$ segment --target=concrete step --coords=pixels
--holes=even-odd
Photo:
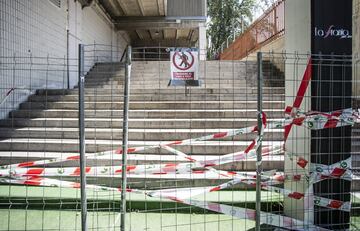
[[[70,154],[63,152],[32,152],[27,151],[23,152],[15,151],[4,151],[0,152],[1,160],[1,165],[13,164],[17,163],[40,160],[63,157]],[[186,163],[176,156],[169,154],[156,155],[147,153],[145,154],[129,154],[127,159],[128,165],[141,165],[150,164],[169,163]],[[256,170],[256,159],[247,159],[242,161],[234,162],[217,166],[214,168],[229,171],[252,171]],[[106,156],[90,157],[92,156],[87,157],[87,166],[121,166],[122,156],[114,154],[110,157]],[[284,167],[283,165],[284,155],[279,154],[275,156],[263,156],[263,169],[270,170],[276,169],[282,171]],[[47,164],[46,167],[75,167],[79,166],[79,161],[66,161],[63,162]],[[206,160],[221,157],[218,155],[191,155],[191,157],[199,161],[202,160]]]
[[[208,88],[219,89],[223,88],[227,89],[240,88],[245,88],[248,86],[245,81],[244,83],[239,82],[241,83],[227,84],[221,84],[213,83],[203,84],[196,88]],[[145,84],[139,83],[137,84],[131,84],[130,88],[133,89],[139,89],[137,90],[146,89],[161,89],[159,90],[175,88],[172,86],[168,86],[168,83],[158,84]],[[96,87],[99,89],[110,89],[119,90],[123,89],[123,85],[113,85],[93,86],[89,86],[85,85],[85,89],[90,89]]]
[[[206,95],[215,94],[227,94],[240,93],[244,93],[249,94],[247,93],[256,94],[258,89],[254,87],[245,87],[217,88],[219,87],[213,88],[207,88],[189,87],[189,94],[208,94]],[[169,87],[165,89],[131,89],[131,94],[175,94],[184,94],[185,91],[184,87]],[[77,94],[78,90],[76,89],[45,89],[41,90],[37,90],[37,94],[42,95],[58,95]],[[85,94],[92,94],[96,93],[104,95],[114,93],[123,95],[123,89],[113,89],[113,91],[106,90],[99,88],[87,88],[85,90]],[[263,94],[285,94],[285,87],[263,87]]]
[[[38,151],[61,152],[72,152],[76,153],[79,149],[78,144],[78,139],[38,139],[24,138],[26,139],[17,138],[15,139],[8,139],[0,140],[0,151]],[[203,154],[208,155],[219,155],[231,153],[238,151],[245,150],[246,148],[251,142],[247,141],[207,141],[205,142],[197,143],[190,146],[188,145],[177,145],[176,149],[188,154],[197,155]],[[113,150],[121,147],[121,140],[92,140],[86,139],[86,152],[97,152]],[[129,146],[131,147],[149,145],[154,145],[158,144],[158,141],[133,141],[129,140]],[[161,149],[151,149],[138,153],[161,154],[170,154],[165,150]],[[276,145],[281,145],[283,141],[264,141],[263,146]]]
[[[138,82],[134,84],[131,84],[130,88],[133,89],[164,89],[171,88],[174,86],[168,86],[168,82],[160,83],[157,82],[147,83]],[[231,89],[232,88],[243,87],[247,87],[248,85],[244,82],[237,82],[235,83],[224,84],[210,83],[201,83],[201,85],[197,88],[227,88]],[[89,88],[108,89],[112,89],[117,90],[122,89],[125,87],[124,86],[120,84],[116,84],[96,83],[91,83],[89,84],[85,84],[85,89]]]
[[[239,128],[256,125],[256,119],[244,119],[238,118],[234,119],[230,118],[209,118],[189,119],[183,118],[179,119],[169,118],[164,118],[160,119],[156,118],[138,118],[140,119],[130,118],[129,121],[129,128],[137,128],[141,129],[150,128],[167,129],[171,128],[173,129],[177,128],[182,129],[189,128],[193,129],[195,128],[202,129],[206,128],[208,129],[212,128],[216,129],[227,128],[225,129]],[[78,127],[78,118],[39,118],[29,119],[16,118],[12,119],[0,120],[0,127],[58,127],[71,128]],[[122,128],[122,119],[104,118],[85,118],[85,126],[88,128]],[[270,118],[268,121],[271,122]]]
[[[86,78],[85,81],[85,85],[94,84],[101,84],[106,85],[104,84],[113,85],[123,85],[124,83],[124,78],[122,77],[101,77],[103,78],[96,77],[92,77],[90,78]],[[169,83],[169,79],[159,79],[161,78],[155,76],[152,78],[146,78],[142,76],[140,76],[137,78],[133,78],[133,76],[131,76],[130,83],[130,85],[137,85],[142,84],[146,85],[153,84],[167,84]],[[248,81],[244,78],[218,79],[212,78],[208,78],[204,79],[199,79],[202,83],[203,84],[219,84],[217,85],[228,84],[245,83]]]
[[[230,81],[245,80],[249,77],[245,73],[239,74],[231,72],[223,73],[219,74],[219,72],[213,73],[206,75],[201,75],[198,79],[205,82],[210,81],[218,81],[216,82]],[[107,71],[95,71],[90,73],[85,76],[85,81],[93,81],[100,80],[104,81],[109,80],[119,80],[123,81],[125,77],[124,71],[119,72]],[[162,73],[148,73],[136,71],[133,70],[130,77],[131,81],[169,81],[170,77],[170,72]],[[267,78],[267,72],[264,72],[264,77]]]
[[[235,93],[226,95],[214,94],[209,95],[197,94],[191,94],[187,95],[183,94],[163,94],[159,95],[147,94],[131,94],[130,101],[175,101],[195,101],[201,100],[208,101],[243,101],[247,100],[256,101],[258,96],[255,94],[251,94]],[[40,102],[71,101],[78,101],[78,95],[73,95],[47,95],[49,96],[41,95],[33,95],[28,98],[28,101],[33,102]],[[86,101],[100,101],[119,102],[123,101],[123,95],[118,94],[108,95],[91,94],[87,94],[84,99],[86,103]],[[282,94],[268,94],[263,96],[263,100],[267,100],[284,101],[286,97]]]
[[[129,129],[129,139],[138,141],[155,140],[153,141],[174,140],[182,140],[200,137],[211,134],[227,131],[226,129]],[[0,138],[25,138],[64,139],[77,139],[79,130],[76,128],[56,128],[36,127],[14,128],[0,128]],[[115,139],[121,139],[122,135],[122,129],[116,128],[87,128],[85,130],[87,139],[106,139],[110,140]],[[273,140],[282,141],[284,136],[282,128],[275,130],[267,130],[265,133],[264,140]],[[243,134],[238,136],[219,139],[213,139],[216,140],[251,141],[256,138],[256,134]]]
[[[257,109],[225,109],[221,110],[213,109],[195,109],[191,110],[183,109],[185,110],[177,109],[176,110],[170,109],[156,109],[152,110],[129,110],[129,118],[250,118],[252,119],[257,118]],[[78,110],[64,109],[33,110],[25,110],[16,110],[11,112],[9,117],[12,118],[60,118],[78,118]],[[122,118],[123,110],[85,110],[85,118],[112,118],[117,119]],[[269,109],[264,111],[268,118],[284,118],[284,109]]]
[[[139,101],[137,102],[130,102],[129,109],[253,109],[257,108],[257,101],[237,101],[236,103],[227,101],[206,101],[206,104],[202,101],[165,101],[159,101],[143,102]],[[78,102],[26,102],[21,104],[20,105],[20,109],[78,109]],[[121,109],[123,104],[122,102],[106,102],[96,101],[94,102],[85,102],[85,109]],[[263,101],[262,105],[264,109],[283,109],[285,106],[284,101]]]

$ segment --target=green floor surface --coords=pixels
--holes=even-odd
[[[127,231],[204,231],[219,231],[230,230],[235,231],[248,230],[254,227],[254,222],[247,220],[233,219],[229,216],[213,214],[186,214],[152,213],[128,213],[127,218]],[[80,230],[80,212],[66,211],[17,210],[0,210],[0,230]],[[120,218],[119,213],[107,212],[90,212],[88,215],[88,224],[89,230],[120,230]]]
[[[28,200],[35,199],[71,199],[78,200],[80,197],[80,190],[76,189],[44,187],[22,186],[14,186],[2,185],[0,188],[0,198],[14,198],[27,198]],[[254,189],[247,191],[221,191],[213,192],[193,197],[193,199],[200,200],[229,203],[236,202],[255,202],[256,197]],[[87,198],[90,200],[120,200],[120,192],[97,191],[91,190],[87,190]],[[150,197],[144,195],[132,193],[127,193],[127,200],[136,201],[149,201],[147,202],[163,200],[164,201],[170,201],[165,199]],[[263,191],[261,201],[282,201],[283,197],[279,194],[272,192],[267,192]]]

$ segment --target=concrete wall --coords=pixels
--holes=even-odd
[[[254,61],[258,60],[257,59],[257,52],[261,52],[260,51],[264,53],[263,58],[265,60],[271,60],[272,63],[281,71],[285,72],[285,69],[283,57],[282,53],[285,51],[285,35],[283,35],[260,48],[254,51],[246,57],[241,60]]]
[[[311,50],[311,1],[286,0],[285,5],[285,49],[287,53],[285,61],[285,106],[292,106],[304,73],[308,59],[307,55]],[[285,146],[287,152],[297,154],[310,161],[310,131],[300,126],[293,126]],[[313,218],[312,214],[307,212],[311,211],[312,204],[309,204],[308,199],[304,200],[297,200],[286,198],[284,200],[284,213],[288,216],[303,220],[311,221]],[[309,187],[306,181],[295,182],[291,181],[285,183],[284,187],[290,190],[305,193]],[[303,174],[303,171],[297,166],[296,162],[291,160],[288,156],[285,156],[285,172],[295,174]],[[311,87],[310,84],[300,108],[301,111],[308,111],[311,107],[310,91]],[[294,55],[296,51],[300,55]]]
[[[77,69],[78,43],[91,44],[107,44],[111,58],[113,53],[120,53],[129,42],[129,38],[124,32],[116,32],[111,24],[101,12],[100,8],[95,4],[83,9],[77,1],[71,0],[61,0],[60,8],[47,0],[0,0],[0,50],[1,54],[0,67],[0,102],[2,101],[7,91],[13,87],[25,89],[16,89],[0,107],[0,118],[7,116],[7,112],[13,109],[33,91],[40,88],[64,88],[68,86],[67,67],[67,56],[70,60],[69,65],[69,84],[73,88],[77,82]],[[87,69],[92,66],[93,62],[88,62]],[[66,31],[69,30],[69,38]]]
[[[257,52],[271,53],[271,52],[275,53],[279,53],[284,52],[285,48],[285,35],[282,36],[270,42],[259,49],[255,50],[248,55],[248,56],[241,60],[251,60],[255,61],[257,58]]]

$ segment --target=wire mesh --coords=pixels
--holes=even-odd
[[[330,112],[358,107],[357,84],[358,62],[346,56],[325,56],[314,55],[263,53],[263,98],[264,132],[260,137],[257,131],[257,62],[255,57],[250,56],[243,60],[221,61],[200,61],[199,70],[200,87],[169,86],[170,66],[168,48],[134,48],[130,88],[129,124],[129,142],[127,174],[127,201],[126,230],[255,230],[255,213],[256,145],[262,143],[262,182],[260,224],[262,230],[296,230],[347,229],[356,230],[359,225],[358,212],[357,155],[358,112],[352,111],[344,115]],[[3,215],[0,224],[2,230],[80,230],[80,206],[78,144],[78,89],[67,89],[67,63],[77,63],[50,57],[28,57],[2,57],[1,73],[8,81],[2,92],[4,100],[0,107],[3,118],[0,122],[1,178],[1,211]],[[114,54],[112,46],[88,45],[85,49],[85,127],[87,167],[88,230],[120,230],[120,195],[121,179],[124,65],[121,61],[122,53]],[[18,93],[18,78],[29,77],[25,96]],[[322,126],[333,126],[338,124],[342,134],[321,133],[334,128],[313,130]],[[313,105],[330,105],[336,101],[341,103],[339,108],[317,109]],[[319,84],[328,86],[328,93],[320,94]],[[319,78],[306,79],[308,69]],[[304,83],[310,83],[302,94],[298,91]],[[338,140],[349,142],[349,129],[352,143],[338,145]],[[337,89],[347,89],[352,82],[352,94]],[[71,73],[76,74],[78,70],[76,65],[69,67]],[[328,70],[326,79],[319,74],[322,69]],[[342,170],[336,175],[330,175],[335,168]],[[294,103],[300,94],[301,105]],[[351,152],[352,161],[345,161]],[[286,131],[292,123],[288,136]],[[353,76],[349,80],[349,69]],[[333,151],[339,145],[340,151]]]

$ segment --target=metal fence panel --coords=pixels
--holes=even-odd
[[[86,164],[87,225],[89,230],[119,230],[121,225],[126,230],[253,230],[258,220],[261,230],[291,229],[295,230],[330,229],[329,223],[316,223],[316,216],[340,217],[341,227],[356,230],[359,225],[357,160],[358,144],[358,125],[357,96],[345,93],[334,97],[325,96],[328,101],[341,99],[345,106],[338,112],[312,111],[311,87],[327,83],[331,92],[335,92],[340,83],[357,85],[356,67],[358,62],[349,63],[347,57],[333,57],[329,62],[309,62],[310,58],[314,61],[319,61],[319,56],[314,55],[262,53],[262,62],[253,59],[226,61],[201,61],[199,69],[201,87],[169,86],[170,62],[163,59],[168,56],[167,49],[147,49],[149,53],[133,49],[128,116],[128,148],[123,148],[124,106],[125,67],[120,58],[110,62],[109,53],[98,54],[94,60],[94,45],[84,46],[85,81],[84,96],[84,121]],[[16,97],[16,91],[11,90],[1,107],[6,118],[0,120],[0,159],[1,163],[0,212],[4,218],[0,223],[0,230],[77,230],[81,228],[81,208],[79,152],[79,89],[66,89],[66,85],[61,89],[41,88],[27,89],[33,93],[25,100]],[[67,61],[47,57],[14,57],[4,57],[0,69],[16,78],[43,72],[48,76],[55,72],[63,77],[66,83]],[[346,147],[341,147],[344,153],[334,153],[330,150],[337,142],[333,133],[314,137],[314,133],[335,127],[344,130],[352,129],[351,154],[353,160],[347,159]],[[323,141],[321,146],[329,150],[320,154],[331,161],[338,155],[344,159],[330,166],[320,165],[319,158],[312,149],[314,142]],[[309,72],[328,67],[331,78],[326,80],[310,79]],[[342,78],[347,72],[334,76],[335,67],[346,70],[352,67],[354,71],[352,81]],[[125,223],[121,221],[121,205],[126,202]],[[126,193],[126,200],[121,200],[121,191]],[[350,101],[355,108],[346,110]],[[263,77],[263,84],[259,84],[258,77]],[[78,67],[69,70],[78,73]],[[129,154],[123,160],[125,149]],[[346,184],[352,184],[349,192]],[[128,182],[122,180],[125,174]],[[328,182],[325,188],[321,182]],[[304,87],[306,91],[297,91]]]

